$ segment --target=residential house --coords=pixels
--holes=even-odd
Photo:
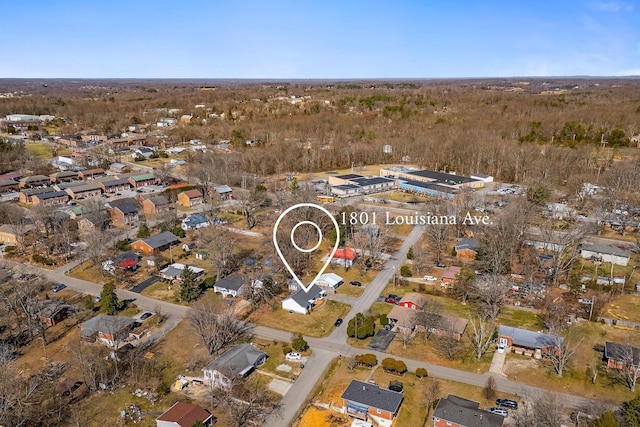
[[[185,231],[193,229],[198,229],[207,227],[211,225],[210,221],[202,214],[194,214],[189,216],[182,220],[181,227]]]
[[[398,413],[404,398],[403,393],[382,388],[377,385],[356,380],[352,380],[341,396],[343,408],[349,416],[357,419],[364,420],[372,419],[375,425],[387,427],[390,427]]]
[[[432,417],[434,427],[502,427],[505,417],[482,410],[479,403],[453,395],[448,395],[448,397],[440,399]]]
[[[196,404],[181,402],[176,402],[166,411],[159,416],[156,421],[156,427],[191,427],[199,422],[206,427],[208,427],[216,423],[216,418],[207,410]]]
[[[194,118],[192,117],[194,116],[187,114],[180,116],[180,123],[191,123],[191,120]]]
[[[102,195],[102,189],[100,185],[96,184],[86,184],[88,185],[77,186],[68,188],[64,191],[74,200],[79,200],[84,199],[90,197],[96,197]]]
[[[245,289],[245,286],[248,282],[246,276],[239,274],[235,274],[222,278],[216,281],[214,285],[214,292],[221,293],[223,297],[236,297],[241,296]]]
[[[498,345],[513,349],[517,353],[521,353],[527,355],[532,355],[537,358],[541,358],[545,354],[556,349],[557,345],[562,341],[562,337],[558,337],[550,334],[546,334],[513,327],[500,325],[498,332]]]
[[[135,159],[137,158],[141,158],[148,159],[155,154],[155,151],[150,148],[146,147],[139,147],[141,148],[137,148],[131,156]]]
[[[110,171],[111,171],[116,174],[120,174],[125,173],[129,171],[129,166],[125,164],[117,162],[115,162],[110,165]]]
[[[132,329],[136,325],[136,321],[132,318],[124,316],[111,316],[104,314],[100,314],[79,325],[81,329],[80,334],[81,340],[92,342],[98,340],[112,347],[119,342],[128,336]]]
[[[403,307],[415,310],[422,310],[427,302],[427,298],[423,295],[416,292],[409,292],[402,297],[399,303],[400,306]]]
[[[118,268],[124,270],[130,270],[134,271],[137,270],[140,259],[139,255],[131,251],[126,251],[111,258],[107,260],[102,263],[102,268],[111,274],[115,274],[115,269]]]
[[[79,177],[84,180],[92,180],[99,177],[105,176],[105,172],[104,169],[98,168],[94,168],[96,169],[92,169],[80,171],[79,170],[78,175]]]
[[[612,247],[603,245],[582,244],[580,247],[580,256],[585,259],[590,259],[596,261],[605,262],[623,266],[627,266],[629,262],[631,254],[629,250],[616,247]]]
[[[317,285],[323,288],[328,288],[334,290],[336,289],[344,283],[343,278],[338,275],[334,273],[326,273],[319,276],[316,282]]]
[[[63,301],[55,299],[50,299],[48,300],[39,300],[35,301],[35,305],[32,310],[32,313],[46,325],[50,327],[55,325],[67,318],[73,309],[73,307],[64,303]]]
[[[611,369],[622,369],[627,365],[629,370],[634,369],[640,372],[640,348],[629,345],[621,344],[610,342],[605,342],[605,347],[603,357],[607,364],[607,367]]]
[[[203,195],[200,191],[196,189],[192,189],[179,193],[177,198],[178,200],[178,204],[184,207],[190,208],[199,205],[203,203]]]
[[[96,232],[101,232],[107,229],[110,221],[109,218],[105,212],[90,212],[83,216],[78,222],[78,230],[81,235],[87,235]]]
[[[268,355],[251,344],[238,344],[228,350],[211,363],[206,366],[203,370],[206,381],[215,386],[228,387],[232,384],[233,379],[246,377],[265,361]]]
[[[477,254],[477,250],[479,243],[477,239],[473,238],[466,238],[458,241],[455,246],[456,257],[461,260],[465,262],[470,262],[474,261]]]
[[[351,248],[345,248],[343,249],[337,249],[331,262],[342,266],[348,268],[352,266],[357,256],[355,250]]]
[[[49,175],[51,183],[60,182],[68,182],[73,181],[78,179],[78,172],[72,171],[59,171],[61,172],[54,173]]]
[[[139,219],[137,203],[134,198],[125,198],[127,199],[122,199],[110,201],[108,205],[110,209],[111,219],[115,224],[130,224]]]
[[[428,332],[437,336],[452,337],[458,341],[462,338],[468,322],[466,319],[458,317],[436,313],[420,311],[398,305],[393,307],[387,316],[393,328],[404,334],[410,334],[415,331],[420,332]]]
[[[129,190],[131,187],[128,178],[121,178],[118,179],[101,180],[98,184],[102,189],[105,194],[114,194],[123,191]]]
[[[35,194],[31,196],[31,201],[34,206],[42,206],[61,205],[66,204],[69,200],[69,196],[66,192],[62,191],[49,191],[47,192]]]
[[[188,243],[184,243],[182,246],[182,250],[185,252],[190,252],[197,248],[197,246],[195,242],[190,242]]]
[[[21,226],[17,227],[13,225],[9,224],[0,225],[0,243],[5,244],[11,246],[16,246],[18,243],[18,231],[25,231],[32,230],[34,227],[30,225],[26,226]]]
[[[306,314],[311,311],[314,306],[323,302],[327,293],[318,286],[314,284],[306,293],[303,289],[299,289],[298,291],[282,300],[282,307],[283,309],[293,313]]]
[[[31,188],[41,186],[47,186],[51,183],[51,179],[47,176],[41,175],[30,176],[24,177],[19,180],[19,188]]]
[[[461,268],[457,266],[449,266],[448,269],[443,272],[441,282],[441,287],[451,287],[455,283],[457,275],[461,272]]]
[[[159,215],[165,212],[168,212],[171,208],[171,204],[165,196],[159,195],[161,196],[156,196],[143,200],[142,204],[143,210],[146,215]]]
[[[76,181],[62,182],[59,182],[53,183],[52,188],[58,191],[65,191],[69,188],[77,187],[82,186],[87,184],[84,181],[80,180]]]
[[[210,191],[212,198],[217,200],[224,201],[233,199],[233,191],[231,187],[227,185],[222,185],[218,186],[214,186]]]
[[[168,266],[160,271],[160,276],[164,279],[177,282],[181,282],[181,277],[183,273],[185,268],[189,268],[190,271],[195,274],[195,275],[198,280],[205,274],[205,269],[197,267],[191,265],[187,266],[183,264],[179,263],[175,263]]]
[[[153,185],[156,183],[156,177],[152,174],[144,174],[140,175],[130,176],[129,179],[131,186],[137,189],[144,186]]]
[[[148,238],[138,240],[132,243],[132,249],[140,252],[146,255],[149,255],[169,249],[171,245],[176,245],[180,243],[179,238],[169,231],[164,232]]]
[[[10,180],[0,180],[0,193],[3,193],[11,191],[17,191],[19,188],[19,183],[16,181],[12,180],[8,179]]]

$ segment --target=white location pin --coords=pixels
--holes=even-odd
[[[335,254],[338,248],[340,240],[340,231],[338,223],[332,214],[324,207],[311,203],[299,203],[288,208],[280,215],[275,224],[273,230],[273,240],[277,253],[287,269],[295,280],[305,292],[308,292],[328,266]],[[277,240],[277,231],[280,223],[289,212],[300,207],[308,207],[320,210],[324,213],[331,219],[336,230],[336,242],[332,250],[329,255],[327,260],[318,273],[308,286],[305,286],[295,273],[283,255]],[[301,221],[292,228],[290,235],[291,242],[296,249],[302,252],[308,253],[317,249],[320,245],[322,241],[322,233],[320,227],[315,223],[311,221]],[[296,244],[294,238],[294,233],[298,227],[306,224],[311,225],[315,227],[318,233],[318,243],[313,247],[309,249],[303,249]]]

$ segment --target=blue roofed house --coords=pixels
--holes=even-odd
[[[293,313],[306,314],[317,304],[325,298],[326,292],[318,286],[314,284],[306,293],[302,288],[282,301],[282,307],[283,309]]]
[[[199,214],[194,214],[187,217],[183,220],[181,224],[181,228],[185,231],[193,229],[197,229],[207,227],[211,225],[210,221],[203,215]]]

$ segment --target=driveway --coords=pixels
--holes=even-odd
[[[382,352],[386,352],[386,350],[393,340],[396,334],[395,332],[384,330],[386,329],[379,329],[369,344],[368,348],[378,351]]]
[[[506,352],[500,353],[496,351],[493,356],[491,365],[489,371],[489,372],[497,374],[503,375],[503,368],[506,357]]]
[[[161,280],[160,277],[156,276],[151,276],[138,284],[132,288],[131,287],[131,292],[139,293],[141,292],[148,287],[160,280]]]

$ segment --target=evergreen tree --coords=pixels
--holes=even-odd
[[[201,295],[202,289],[196,275],[190,267],[186,266],[183,270],[181,276],[180,275],[181,283],[178,292],[180,300],[186,302],[190,302],[196,299]]]
[[[115,291],[116,289],[114,284],[111,280],[103,286],[103,289],[100,295],[101,310],[105,313],[111,315],[122,309],[124,304],[119,299]]]
[[[350,337],[355,337],[357,331],[357,338],[362,339],[366,338],[375,334],[375,320],[373,316],[365,316],[361,313],[357,313],[355,317],[349,320],[347,328],[347,335]]]
[[[296,337],[292,342],[292,348],[296,350],[297,351],[304,351],[308,348],[308,344],[301,334],[299,333]]]
[[[591,425],[591,427],[619,427],[620,425],[611,411],[608,410],[601,414]]]
[[[150,236],[150,231],[146,223],[141,223],[139,227],[139,229],[136,235],[137,238],[146,238]]]

